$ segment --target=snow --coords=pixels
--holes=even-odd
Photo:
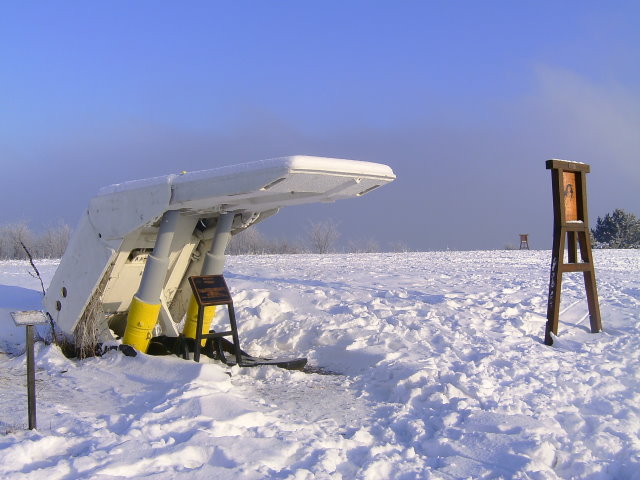
[[[599,250],[594,252],[604,332],[591,335],[581,274],[564,274],[559,335],[552,348],[543,344],[549,274],[550,251],[517,251],[228,257],[225,277],[233,295],[244,349],[261,356],[306,356],[319,373],[294,372],[271,367],[242,368],[143,355],[131,358],[117,352],[80,361],[65,358],[57,347],[36,342],[38,430],[27,431],[24,330],[14,326],[8,312],[38,308],[42,295],[38,280],[30,276],[27,262],[0,262],[0,465],[0,478],[59,479],[77,478],[310,479],[519,478],[640,479],[640,250]],[[46,284],[55,272],[56,262],[38,263]],[[226,324],[222,313],[215,323]]]
[[[567,160],[554,158],[550,160],[553,161],[557,161],[561,162],[574,164],[581,165],[586,165],[586,163],[582,162]]]
[[[221,167],[212,169],[187,172],[124,182],[100,188],[99,195],[109,195],[120,192],[168,184],[169,185],[210,180],[214,178],[238,177],[248,173],[255,176],[256,172],[274,170],[279,172],[300,171],[307,171],[319,173],[350,174],[381,177],[389,181],[396,178],[390,166],[376,163],[352,160],[302,155],[274,158]]]
[[[28,310],[26,311],[16,311],[10,312],[11,317],[13,318],[14,322],[17,326],[30,326],[49,323],[48,318],[45,313],[41,310]]]

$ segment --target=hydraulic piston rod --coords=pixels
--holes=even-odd
[[[148,256],[137,293],[134,295],[129,309],[123,343],[130,345],[143,352],[147,350],[153,329],[156,325],[161,306],[160,296],[162,291],[167,273],[172,242],[180,216],[179,211],[166,211],[162,219],[153,252]]]

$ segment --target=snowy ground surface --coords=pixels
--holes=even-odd
[[[23,262],[0,262],[0,478],[66,479],[87,478],[292,479],[333,478],[391,479],[524,478],[640,479],[640,251],[595,251],[595,260],[604,333],[590,334],[581,274],[565,275],[559,337],[553,347],[542,345],[551,253],[540,251],[501,251],[311,256],[229,257],[226,278],[234,296],[244,348],[255,355],[309,356],[309,364],[336,374],[291,372],[273,367],[230,368],[213,363],[197,364],[172,357],[126,357],[117,352],[81,361],[66,359],[56,347],[37,343],[38,430],[27,431],[24,332],[13,326],[9,311],[40,307],[40,285]],[[56,268],[56,262],[38,264],[47,283]]]

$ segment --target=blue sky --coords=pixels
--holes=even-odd
[[[551,247],[551,207],[550,176],[543,164],[550,157],[591,163],[592,171],[588,178],[591,220],[619,207],[640,215],[638,188],[640,181],[640,2],[539,1],[422,1],[333,1],[13,2],[0,4],[0,160],[3,172],[0,224],[26,220],[36,229],[64,221],[74,225],[90,198],[103,185],[185,170],[195,170],[291,154],[314,154],[388,163],[399,176],[395,183],[359,200],[285,209],[259,227],[267,236],[300,237],[310,221],[335,219],[346,243],[375,239],[381,246],[401,242],[414,249],[500,248],[528,232],[532,248]]]

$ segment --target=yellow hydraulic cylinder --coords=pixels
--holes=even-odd
[[[192,294],[189,304],[184,325],[183,334],[185,337],[195,339],[196,337],[198,310],[198,305],[193,295]],[[215,306],[206,306],[204,309],[203,316],[202,333],[204,334],[208,333],[215,314],[216,308]],[[205,346],[206,340],[201,340],[201,346]]]
[[[153,251],[147,258],[138,290],[133,297],[129,310],[123,343],[130,345],[142,352],[146,352],[151,338],[151,333],[156,324],[161,307],[160,299],[168,269],[171,244],[176,230],[181,218],[179,211],[168,211],[164,213],[159,227]]]
[[[134,296],[129,309],[123,343],[129,345],[142,352],[146,352],[150,341],[152,337],[152,331],[156,324],[161,306],[161,304],[149,304],[141,300],[136,296]]]

